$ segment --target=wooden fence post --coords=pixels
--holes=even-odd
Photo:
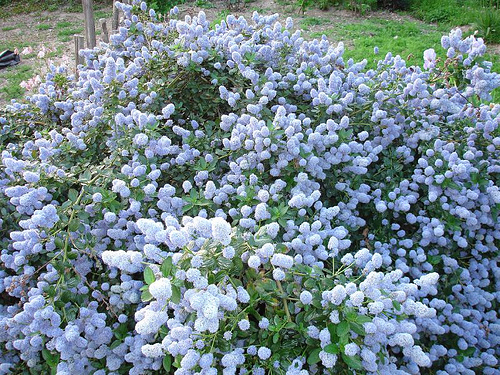
[[[106,19],[102,18],[99,21],[102,30],[103,36],[102,35],[103,40],[105,43],[109,43],[109,33],[106,21]]]
[[[79,53],[81,49],[84,49],[84,36],[80,35],[74,35],[75,55],[75,69],[77,76],[78,74],[78,66],[82,64],[83,64],[83,59],[80,55]]]
[[[116,0],[113,0],[113,7],[112,26],[112,33],[116,33],[117,29],[118,31],[119,21],[119,11],[117,7],[116,6]]]
[[[84,10],[85,26],[86,39],[87,48],[93,49],[96,45],[95,23],[94,19],[93,6],[93,0],[82,0],[83,12]]]

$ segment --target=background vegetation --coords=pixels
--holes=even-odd
[[[368,58],[368,67],[373,68],[377,57],[373,53],[373,47],[377,46],[381,56],[389,51],[400,55],[412,64],[421,64],[423,51],[430,47],[438,50],[441,35],[445,34],[452,28],[460,26],[466,35],[474,33],[485,39],[489,46],[489,54],[485,57],[494,63],[493,70],[500,71],[500,57],[494,44],[500,43],[500,0],[274,0],[276,4],[286,7],[288,14],[296,19],[296,25],[305,30],[306,37],[318,38],[325,34],[332,40],[344,41],[346,45],[346,55],[356,60]],[[58,42],[69,42],[73,34],[82,31],[82,25],[77,22],[69,25],[59,24],[52,25],[44,19],[46,13],[63,9],[67,12],[81,12],[81,0],[0,0],[0,19],[7,20],[10,16],[30,12],[40,18],[36,26],[38,30],[57,29],[56,37]],[[213,19],[214,23],[226,17],[230,12],[241,11],[248,8],[265,12],[255,0],[147,0],[148,5],[160,13],[166,13],[174,6],[189,2],[189,6],[204,8],[216,8],[220,11]],[[25,91],[18,84],[34,75],[36,68],[25,66],[18,69],[7,69],[0,73],[0,96],[7,100],[21,97]],[[0,50],[17,48],[21,49],[29,45],[24,41],[1,37],[2,33],[24,25],[0,25]],[[316,9],[327,10],[350,10],[362,21],[356,22],[348,20],[332,25],[329,12],[318,13]],[[106,16],[104,10],[108,10],[113,0],[94,0],[97,19]],[[500,100],[500,93],[494,92],[494,101]],[[61,54],[61,47],[52,56]]]

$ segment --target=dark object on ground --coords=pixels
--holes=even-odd
[[[6,68],[6,67],[15,65],[19,64],[20,60],[20,55],[10,50],[6,50],[1,53],[0,54],[0,69]]]
[[[379,8],[383,8],[393,10],[409,10],[411,5],[411,0],[377,0],[377,5]]]

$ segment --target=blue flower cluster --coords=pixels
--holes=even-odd
[[[282,25],[278,17],[254,14],[250,20],[230,15],[212,28],[204,13],[179,19],[176,7],[164,23],[142,1],[117,5],[126,19],[109,43],[82,52],[84,60],[77,77],[54,66],[37,94],[0,111],[0,374],[37,373],[104,375],[166,373],[184,375],[365,373],[370,374],[500,374],[500,219],[500,105],[487,103],[500,78],[482,58],[486,48],[482,40],[455,30],[441,40],[445,53],[426,50],[422,66],[408,66],[401,57],[389,53],[368,70],[365,61],[344,60],[344,44],[333,45],[325,38],[307,42],[289,19]]]

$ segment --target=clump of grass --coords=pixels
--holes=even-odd
[[[17,29],[19,27],[16,25],[12,26],[6,26],[1,28],[1,31],[9,31]]]
[[[100,10],[98,10],[94,12],[94,17],[97,19],[106,18],[110,18],[112,16],[112,12]]]
[[[221,21],[226,19],[226,18],[230,13],[230,11],[226,9],[221,11],[220,11],[215,19],[211,22],[210,27],[213,28],[217,25],[221,23]]]
[[[484,38],[488,42],[496,43],[500,43],[500,10],[492,9],[488,11],[481,12],[474,25],[478,31],[480,36]]]
[[[73,23],[71,22],[65,21],[61,21],[63,22],[59,22],[56,24],[56,28],[58,29],[62,29],[67,28],[73,26]]]
[[[39,30],[47,30],[52,28],[52,26],[48,24],[40,24],[35,27]]]
[[[322,25],[325,24],[329,22],[329,20],[321,18],[313,17],[307,17],[300,21],[300,24],[301,28],[306,28],[312,26]]]
[[[83,27],[78,27],[80,28],[68,28],[60,30],[57,35],[59,40],[62,42],[67,42],[71,40],[73,35],[82,33],[84,29]]]
[[[7,41],[7,39],[3,40],[0,40],[0,51],[9,50],[10,50],[14,51],[15,47],[22,51],[22,48],[27,47],[30,45],[28,42],[15,39],[10,39],[10,37]]]
[[[213,3],[207,0],[196,0],[195,5],[198,7],[206,9],[214,8],[215,6]]]
[[[32,66],[20,64],[15,66],[9,67],[0,72],[0,81],[5,80],[4,84],[0,85],[0,98],[4,100],[9,101],[13,99],[21,97],[25,91],[20,85],[21,82],[27,80],[33,76],[34,72]]]
[[[421,0],[417,1],[413,1],[412,7],[413,9],[413,14],[418,18],[427,22],[452,24],[456,26],[469,24],[473,22],[476,16],[477,3],[470,0]]]

